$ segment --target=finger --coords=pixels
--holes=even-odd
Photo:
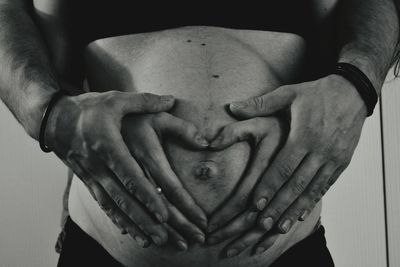
[[[204,244],[205,240],[205,236],[203,232],[195,225],[189,221],[187,219],[176,207],[168,203],[168,207],[170,216],[169,219],[168,224],[170,225],[180,233],[184,236],[200,244]]]
[[[294,172],[305,156],[307,152],[306,150],[300,147],[293,147],[293,145],[287,143],[278,154],[270,166],[261,178],[259,182],[255,187],[253,198],[253,206],[258,208],[261,212],[273,198],[278,190],[290,179]]]
[[[278,191],[260,216],[260,226],[264,227],[266,231],[269,231],[285,211],[303,192],[311,181],[322,165],[322,161],[317,157],[312,155],[307,155],[304,159],[294,173],[292,178],[285,184]],[[287,233],[295,221],[287,220],[278,226],[281,233]]]
[[[211,234],[207,238],[207,245],[214,245],[222,242],[228,239],[238,235],[244,232],[250,228],[254,227],[258,213],[259,212],[253,211],[247,211],[234,218],[229,224],[224,227]]]
[[[282,220],[285,220],[286,218],[290,219],[294,221],[298,219],[298,220],[303,221],[308,217],[316,205],[329,189],[341,174],[345,168],[341,167],[335,168],[334,164],[327,163],[321,171],[317,175],[310,184],[303,195],[289,208]]]
[[[294,90],[290,89],[290,87],[283,86],[271,92],[261,96],[254,97],[244,101],[237,102],[231,103],[229,107],[231,112],[236,116],[240,118],[250,118],[258,116],[265,116],[270,115],[290,105],[294,99],[296,95]]]
[[[140,143],[136,143],[133,147],[135,157],[141,164],[145,172],[147,177],[151,177],[162,190],[167,199],[179,209],[190,220],[203,229],[207,226],[207,218],[204,212],[197,204],[191,196],[183,186],[181,182],[172,169],[163,150],[155,131],[146,132],[146,136],[138,134],[136,140],[140,140]]]
[[[144,232],[131,221],[120,211],[115,203],[101,187],[98,183],[93,183],[91,190],[96,197],[97,202],[101,208],[112,221],[121,228],[126,230],[129,234],[137,243],[141,247],[147,247],[150,245],[151,241]]]
[[[85,183],[89,192],[99,205],[100,207],[106,214],[114,224],[116,226],[120,229],[122,234],[130,233],[128,234],[137,242],[140,247],[148,247],[151,241],[143,232],[140,228],[135,225],[118,207],[115,203],[105,191],[93,178],[94,176],[98,177],[90,164],[87,164],[86,169],[83,165],[81,161],[69,159],[69,164],[73,169],[75,174]],[[102,167],[97,166],[98,170]]]
[[[165,226],[168,232],[169,242],[170,242],[180,251],[187,251],[188,247],[188,244],[184,237],[181,236],[174,228],[167,224],[165,224]]]
[[[243,211],[248,206],[249,200],[249,195],[252,191],[260,176],[269,165],[275,151],[278,145],[274,138],[264,138],[256,148],[251,162],[247,169],[242,181],[232,195],[225,204],[212,215],[209,221],[209,226],[206,232],[212,232],[230,221],[234,217]],[[274,132],[269,134],[275,134]]]
[[[176,117],[168,113],[163,112],[158,114],[153,117],[153,126],[155,130],[156,130],[160,137],[167,136],[172,136],[177,138],[185,144],[192,148],[203,149],[209,146],[208,141],[199,132],[197,128],[194,124],[184,120]]]
[[[161,96],[153,94],[147,93],[137,93],[123,92],[113,91],[111,99],[112,103],[111,104],[123,115],[131,113],[149,113],[166,111],[172,108],[174,104],[174,97],[170,95],[165,95]]]
[[[255,144],[260,140],[267,135],[271,126],[268,120],[263,120],[259,118],[255,118],[247,120],[236,122],[226,125],[210,145],[210,148],[215,149],[224,149],[230,146],[235,143],[243,141],[251,141]]]
[[[227,257],[233,257],[238,255],[245,251],[248,248],[258,243],[264,235],[265,234],[265,230],[263,229],[257,228],[252,230],[251,230],[243,235],[227,246],[226,250],[227,252],[226,253]]]
[[[153,242],[158,246],[165,244],[168,238],[168,235],[165,228],[160,223],[155,221],[143,208],[139,203],[128,194],[125,191],[122,186],[115,182],[109,178],[102,178],[99,182],[104,190],[110,197],[121,211],[143,231],[146,235],[150,236]]]
[[[265,235],[259,243],[255,246],[255,251],[254,249],[255,254],[259,254],[258,255],[263,253],[267,250],[273,245],[280,235],[280,233],[276,231],[275,231]]]
[[[167,221],[168,215],[165,203],[162,200],[155,188],[145,176],[139,165],[133,158],[124,142],[123,142],[121,134],[114,128],[110,127],[109,131],[112,137],[113,142],[104,143],[99,145],[101,148],[94,148],[95,151],[99,151],[98,155],[106,162],[107,166],[116,176],[126,189],[154,214],[155,217],[161,222]],[[96,140],[108,140],[108,138],[99,138]]]

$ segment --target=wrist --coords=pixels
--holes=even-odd
[[[349,80],[342,76],[337,74],[331,74],[325,77],[325,78],[329,80],[330,88],[334,88],[339,90],[339,94],[343,96],[346,101],[350,102],[353,108],[358,112],[365,118],[367,118],[367,106],[365,102],[354,85],[354,84],[349,81]]]
[[[54,94],[53,95],[48,104],[46,108],[42,117],[41,126],[40,124],[39,140],[39,144],[42,151],[47,153],[52,151],[52,149],[47,145],[49,137],[48,132],[48,128],[50,128],[50,119],[51,115],[55,113],[56,105],[63,99],[61,98],[65,98],[65,94],[61,89]],[[57,120],[56,119],[54,124],[56,124]]]
[[[34,139],[39,140],[40,127],[44,113],[48,104],[52,97],[58,90],[57,88],[49,88],[43,89],[35,88],[31,88],[27,91],[31,93],[26,97],[25,104],[23,110],[23,114],[26,114],[26,116],[21,116],[21,123],[28,134]]]
[[[353,56],[353,57],[343,55],[343,56],[339,57],[339,58],[338,62],[351,64],[353,65],[363,72],[368,78],[374,87],[377,94],[379,96],[385,77],[379,77],[382,75],[379,75],[377,70],[375,64],[369,60],[367,56],[362,57],[364,56],[357,55],[357,57]]]

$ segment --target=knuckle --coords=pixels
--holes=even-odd
[[[102,185],[104,189],[110,197],[114,200],[117,198],[118,194],[114,188],[114,187],[111,181],[107,180],[108,181],[104,181],[103,180]]]
[[[290,187],[291,188],[291,192],[296,196],[301,194],[306,189],[307,185],[307,183],[304,178],[300,178],[293,182]]]
[[[151,104],[150,107],[154,107],[158,104],[153,100],[155,100],[155,96],[153,94],[147,93],[140,93],[139,95],[138,93],[139,100],[143,103],[148,104],[146,105]]]
[[[309,196],[310,194],[311,200],[313,200],[316,204],[319,201],[322,196],[322,191],[324,190],[324,186],[322,184],[318,184],[314,186],[310,189],[310,191]]]
[[[107,202],[103,202],[99,203],[100,208],[110,217],[114,216],[113,215],[113,205],[112,207],[111,203]]]
[[[257,110],[264,110],[265,108],[265,101],[263,97],[257,96],[259,97],[254,97],[252,100],[254,105]]]
[[[125,187],[128,191],[129,192],[133,195],[137,195],[135,194],[139,191],[137,191],[137,182],[133,179],[124,179],[123,182]]]
[[[334,149],[333,150],[334,145],[333,142],[329,141],[325,142],[320,147],[318,155],[323,159],[327,159],[332,158]]]
[[[127,211],[128,209],[128,205],[126,201],[122,196],[118,195],[117,195],[114,200],[119,208],[124,211]]]
[[[113,108],[118,104],[117,98],[120,96],[121,92],[113,90],[112,91],[108,91],[104,93],[103,98],[103,103],[106,107]]]
[[[89,147],[91,151],[98,153],[101,155],[108,152],[108,148],[105,139],[106,141],[106,137],[102,134],[97,134],[94,136],[95,135],[91,135],[91,137],[89,137],[87,142]]]
[[[281,179],[286,180],[291,176],[294,171],[294,167],[292,165],[285,163],[277,165],[277,169],[278,175]]]
[[[321,193],[320,192],[321,197],[324,196],[329,189],[330,187],[328,183],[326,186],[322,188]]]

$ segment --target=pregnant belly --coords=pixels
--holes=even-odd
[[[190,27],[160,32],[117,37],[97,41],[88,47],[88,79],[90,88],[100,91],[114,90],[171,94],[178,99],[171,113],[176,116],[192,122],[211,140],[222,127],[236,120],[226,112],[225,105],[233,101],[243,99],[271,91],[281,84],[293,82],[300,69],[304,47],[303,41],[294,35],[278,33],[233,30],[204,27]],[[292,245],[310,233],[318,218],[318,208],[304,223],[295,225],[290,233],[279,238],[273,247],[261,256],[250,256],[246,253],[234,259],[221,259],[220,255],[227,242],[211,247],[194,245],[185,253],[178,252],[171,247],[141,249],[129,237],[121,235],[117,229],[101,210],[78,178],[73,180],[70,197],[70,210],[72,218],[81,228],[94,238],[112,255],[126,266],[216,266],[241,265],[266,266]],[[211,213],[231,194],[243,175],[251,154],[251,149],[248,143],[240,142],[222,151],[192,151],[179,144],[179,140],[166,139],[163,144],[171,166],[186,188],[207,214]]]

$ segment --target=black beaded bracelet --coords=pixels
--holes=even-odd
[[[43,114],[43,115],[40,127],[39,138],[39,143],[40,147],[43,152],[48,153],[52,151],[45,143],[45,132],[50,113],[57,102],[64,94],[64,92],[60,90],[53,95],[48,104]]]
[[[355,87],[358,92],[365,103],[367,108],[367,117],[372,115],[375,107],[378,100],[378,95],[374,87],[369,79],[360,69],[353,65],[349,63],[337,63],[335,71],[332,73],[335,74],[340,75],[352,83]]]

